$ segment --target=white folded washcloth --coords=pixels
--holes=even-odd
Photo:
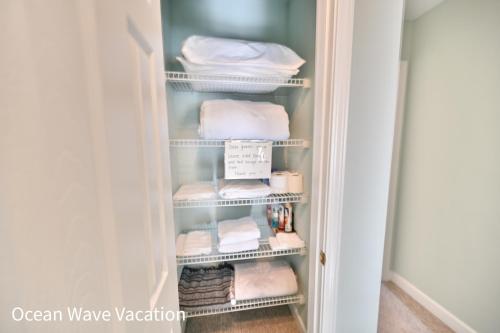
[[[295,233],[285,233],[281,232],[276,234],[276,237],[269,237],[269,243],[273,251],[290,249],[295,248],[301,248],[305,247],[305,242]]]
[[[186,39],[183,43],[181,51],[185,58],[193,63],[208,65],[230,65],[243,67],[247,66],[272,68],[279,69],[296,70],[306,62],[289,48],[280,44],[256,42],[243,40],[200,36],[195,35]]]
[[[225,180],[220,182],[219,189],[220,187],[219,194],[223,199],[235,199],[254,198],[265,197],[271,194],[271,189],[269,186],[258,180]]]
[[[225,99],[204,101],[201,106],[199,134],[201,138],[208,139],[217,139],[221,140],[230,139],[282,140],[288,139],[290,135],[289,128],[289,118],[284,106],[268,102],[257,102]]]
[[[236,243],[221,245],[219,243],[218,250],[221,253],[232,253],[246,251],[255,250],[259,248],[259,240],[257,239],[251,239],[253,240],[244,241]]]
[[[294,294],[298,292],[298,287],[296,277],[292,269],[288,263],[282,260],[264,261],[234,264],[235,274],[235,297],[236,301],[265,297],[274,297]]]
[[[173,197],[174,200],[208,200],[217,198],[217,194],[213,185],[213,183],[209,182],[198,182],[191,184],[185,184],[180,187]]]
[[[183,256],[206,255],[212,253],[212,244],[211,235],[209,231],[191,231],[190,233],[184,234],[179,235],[177,239],[176,246],[177,256]]]
[[[260,230],[257,225],[255,221],[252,217],[249,216],[234,220],[228,220],[222,221],[218,223],[218,228],[219,246],[223,245],[234,244],[251,240],[258,240],[261,236]]]

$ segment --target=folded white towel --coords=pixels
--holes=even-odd
[[[212,100],[204,101],[201,106],[199,134],[201,138],[208,139],[246,139],[269,140],[284,140],[290,137],[288,115],[283,106],[267,102],[238,101],[236,100],[225,99],[223,100]]]
[[[206,231],[191,231],[190,233],[184,234],[179,235],[177,239],[176,246],[177,255],[183,256],[206,255],[212,253],[212,243],[211,236],[210,232]]]
[[[269,243],[273,251],[290,249],[295,248],[301,248],[305,247],[305,242],[295,233],[282,233],[276,233],[276,237],[269,237]]]
[[[186,238],[186,234],[180,234],[177,236],[176,243],[176,255],[179,256],[183,256],[184,254],[184,246]]]
[[[235,199],[254,198],[265,197],[271,194],[271,189],[269,186],[258,180],[224,180],[220,182],[219,189],[220,187],[219,194],[223,199]]]
[[[218,224],[218,228],[219,246],[223,245],[234,244],[251,240],[258,240],[261,236],[260,230],[257,225],[255,221],[252,217],[249,216],[238,219],[221,221]]]
[[[259,240],[257,239],[251,239],[253,240],[244,241],[236,243],[221,245],[219,243],[218,250],[221,253],[230,253],[246,251],[255,250],[259,248]]]
[[[182,53],[187,60],[196,64],[215,65],[233,65],[242,67],[247,66],[275,68],[296,70],[306,62],[293,51],[285,46],[273,43],[264,43],[233,39],[198,36],[191,36],[184,41],[182,47]]]
[[[209,182],[198,182],[191,184],[185,184],[180,187],[173,197],[174,200],[208,200],[217,198],[217,194],[213,185],[213,183]]]
[[[296,277],[291,267],[287,262],[280,260],[274,261],[265,261],[236,264],[234,265],[235,273],[235,297],[236,301],[265,297],[272,297],[290,295],[294,294],[298,292],[298,287]]]

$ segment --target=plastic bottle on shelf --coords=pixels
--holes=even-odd
[[[272,225],[272,213],[273,215],[272,205],[267,205],[267,221],[269,226],[271,227]]]
[[[272,229],[275,233],[278,232],[279,224],[279,214],[278,210],[279,210],[277,205],[273,205],[272,208],[272,218],[271,227]]]
[[[284,232],[285,230],[285,208],[283,205],[279,205],[278,212],[278,220],[279,224],[278,228],[280,232]]]
[[[293,232],[293,211],[292,204],[290,203],[286,203],[285,206],[284,216],[285,218],[285,224],[284,231],[287,232]]]

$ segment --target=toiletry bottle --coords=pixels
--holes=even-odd
[[[285,227],[284,231],[287,232],[293,232],[293,211],[292,204],[290,203],[286,203],[285,206]]]
[[[267,205],[267,221],[269,226],[271,227],[272,225],[272,207],[271,205]]]
[[[276,233],[278,231],[279,225],[279,218],[278,207],[277,205],[273,205],[272,208],[272,221],[271,226],[272,230]]]
[[[285,230],[285,208],[283,205],[279,205],[278,213],[279,229],[280,232],[284,232]]]

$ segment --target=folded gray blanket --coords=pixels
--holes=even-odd
[[[210,306],[228,303],[234,298],[234,269],[232,265],[226,263],[213,267],[184,267],[178,284],[179,296],[179,303],[182,308],[192,308]]]

